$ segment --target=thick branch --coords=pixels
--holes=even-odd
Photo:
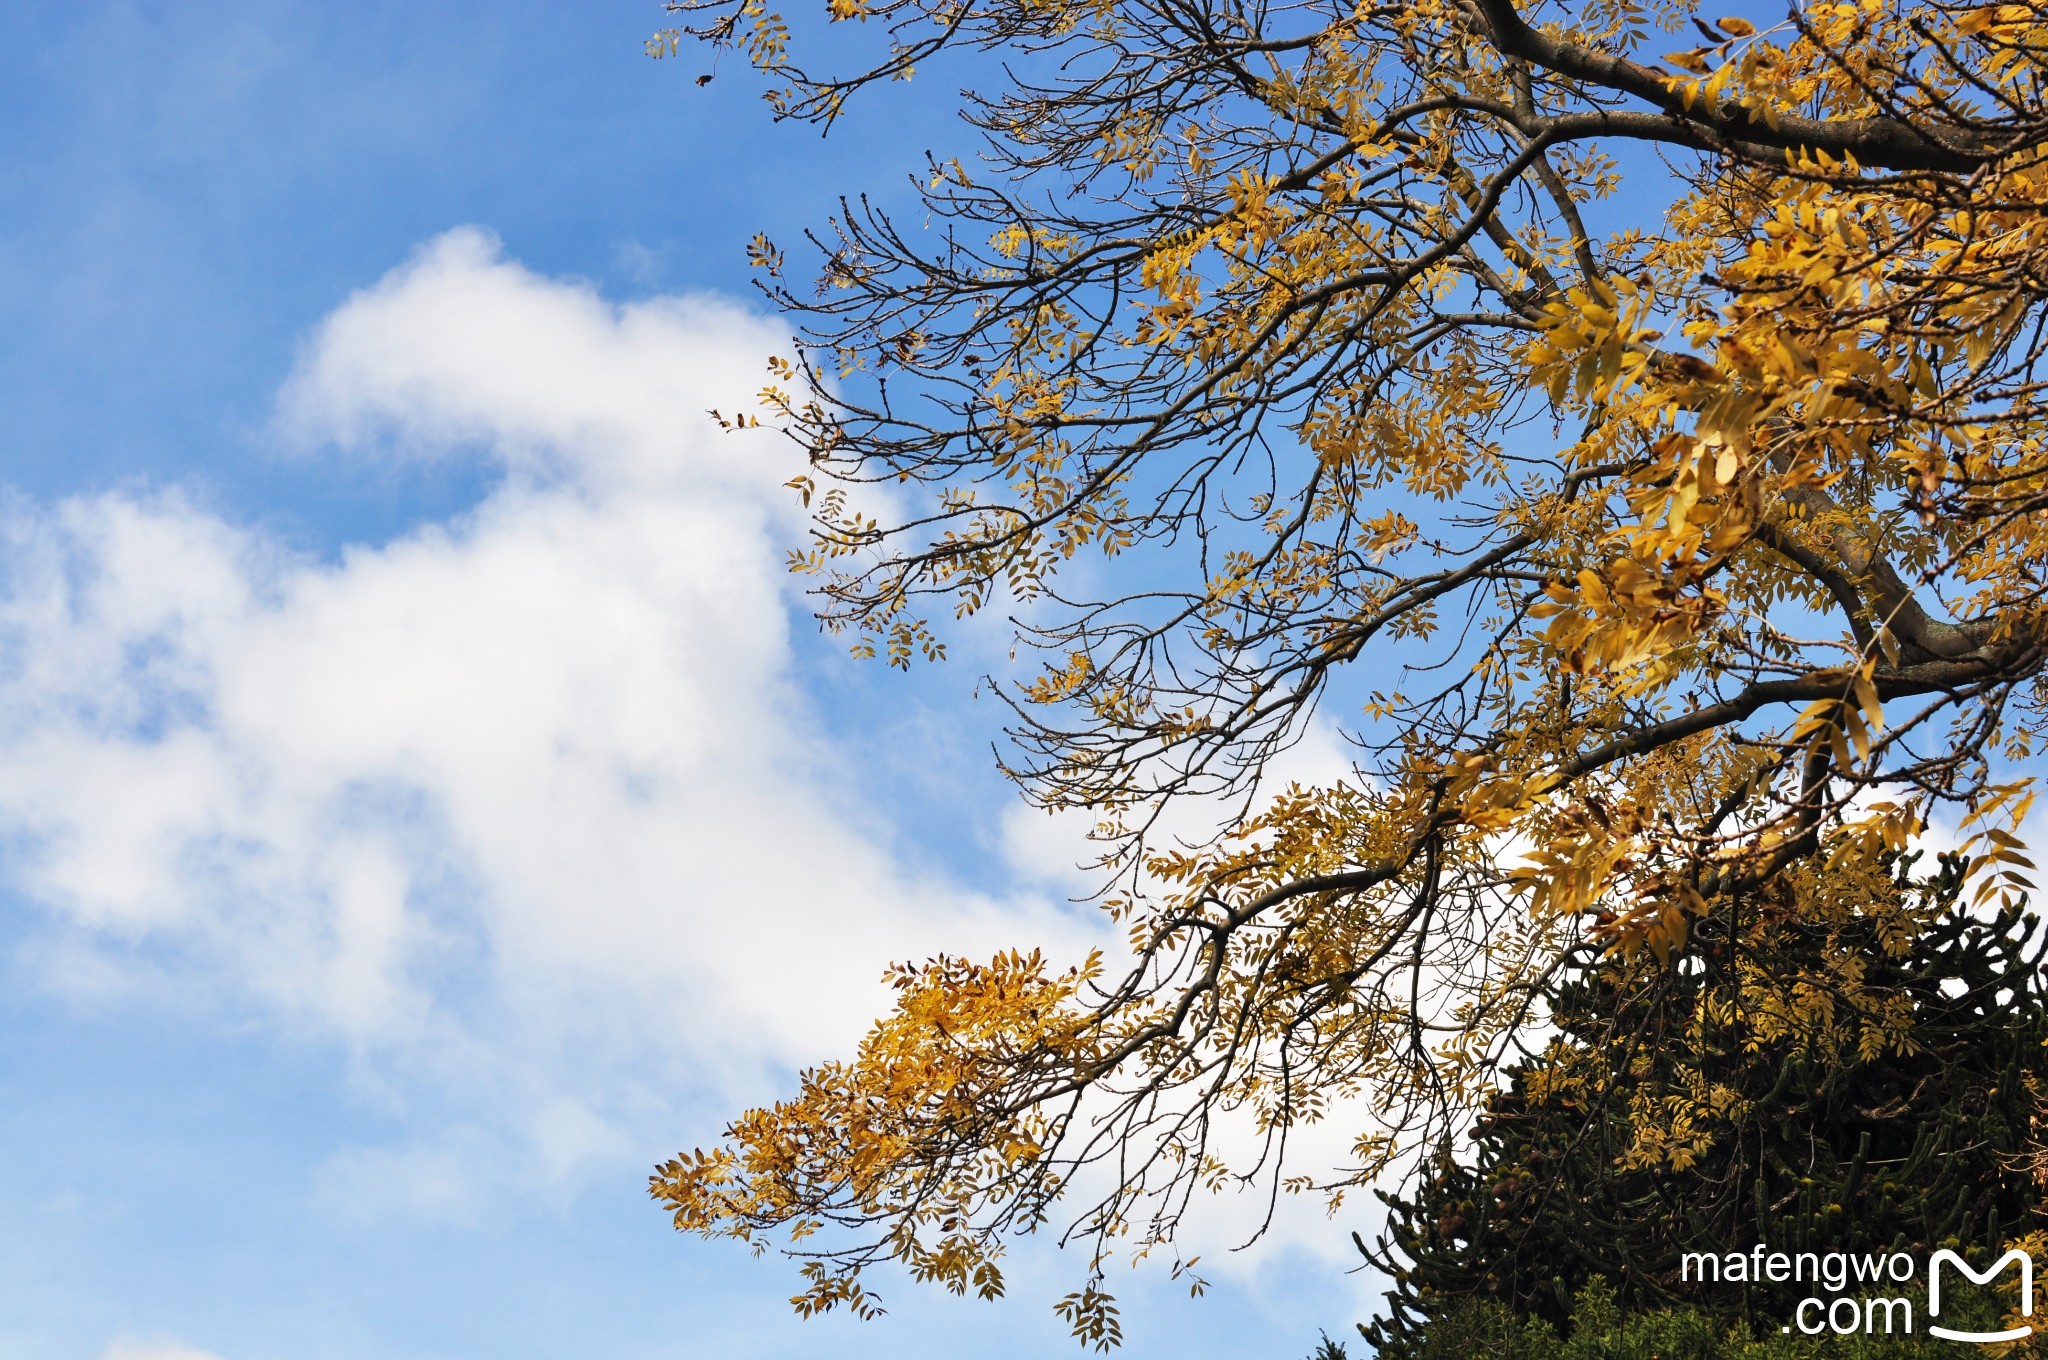
[[[1960,659],[1978,653],[1989,635],[1981,627],[1951,623],[1931,617],[1873,541],[1867,521],[1853,524],[1825,491],[1813,486],[1787,486],[1782,493],[1784,501],[1803,510],[1817,529],[1826,534],[1841,565],[1874,596],[1876,619],[1922,658]]]
[[[1769,124],[1737,106],[1700,103],[1689,110],[1668,76],[1641,64],[1538,32],[1521,17],[1511,0],[1473,0],[1500,51],[1562,75],[1639,97],[1681,120],[1694,123],[1726,139],[1781,149],[1805,148],[1854,157],[1863,164],[1898,170],[1931,170],[1967,175],[1998,153],[1997,144],[1981,134],[1954,128],[1943,129],[1941,135],[1901,120],[1873,117],[1822,120],[1787,115]]]

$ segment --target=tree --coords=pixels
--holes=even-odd
[[[1810,1336],[1766,1327],[1757,1331],[1691,1307],[1668,1307],[1639,1311],[1623,1309],[1603,1282],[1595,1280],[1573,1300],[1569,1339],[1541,1318],[1519,1317],[1497,1301],[1477,1299],[1447,1315],[1420,1343],[1415,1360],[1462,1360],[1479,1354],[1495,1360],[1949,1360],[1955,1344],[1923,1333],[1890,1335],[1881,1332]],[[1943,1298],[1943,1318],[1956,1317],[1958,1327],[1983,1330],[1999,1329],[2009,1311],[1992,1291],[1954,1291]],[[1924,1309],[1924,1300],[1914,1288],[1901,1291]],[[2033,1354],[2016,1348],[2006,1355]]]
[[[1417,0],[1397,5],[1181,0],[830,0],[826,70],[763,0],[683,0],[657,54],[697,39],[742,50],[765,75],[776,116],[830,126],[864,90],[957,59],[978,154],[931,156],[907,216],[856,199],[817,234],[818,289],[800,289],[779,246],[755,240],[765,287],[802,329],[763,403],[808,460],[790,483],[817,519],[795,568],[813,575],[823,623],[898,666],[943,654],[940,612],[1009,606],[1043,669],[1012,687],[1011,770],[1033,799],[1099,819],[1105,908],[1128,929],[1132,956],[1059,969],[1034,953],[900,968],[897,1005],[851,1059],[807,1071],[790,1099],[736,1119],[725,1142],[660,1167],[652,1186],[681,1229],[785,1246],[804,1261],[803,1309],[874,1306],[861,1272],[887,1260],[957,1291],[1000,1292],[1004,1240],[1063,1214],[1091,1249],[1088,1285],[1061,1305],[1085,1340],[1114,1339],[1100,1268],[1110,1247],[1166,1254],[1196,1190],[1229,1184],[1342,1193],[1407,1167],[1469,1119],[1566,962],[1589,951],[1669,960],[1696,930],[1792,871],[1862,874],[1942,814],[1967,825],[1976,893],[2016,893],[2023,789],[1998,773],[2041,729],[2048,479],[2039,391],[2044,279],[2044,16],[2040,6],[1816,0],[1771,26],[1694,15],[1685,0]],[[1355,777],[1315,788],[1261,779],[1320,711],[1351,727]],[[1359,1134],[1346,1166],[1289,1168],[1288,1131],[1341,1107]],[[1159,818],[1190,799],[1219,814],[1214,837],[1177,844]],[[1221,1138],[1228,1118],[1250,1124],[1249,1153]]]
[[[1428,1354],[1436,1331],[1478,1299],[1554,1324],[1569,1324],[1577,1295],[1595,1281],[1630,1311],[1685,1304],[1710,1317],[1780,1326],[1813,1284],[1768,1282],[1701,1291],[1680,1266],[1684,1253],[1745,1254],[1758,1241],[1783,1252],[1905,1252],[1920,1261],[1945,1246],[1988,1262],[2034,1225],[2041,1191],[2025,1164],[2039,1104],[2048,1087],[2048,988],[2039,920],[2014,908],[1985,918],[1955,909],[1963,865],[1951,857],[1927,880],[1902,871],[1894,883],[1821,883],[1790,873],[1741,911],[1703,922],[1682,965],[1582,969],[1562,985],[1553,1012],[1560,1033],[1488,1101],[1464,1158],[1445,1153],[1413,1200],[1395,1200],[1385,1242],[1367,1254],[1396,1281],[1387,1316],[1365,1331],[1379,1357]]]

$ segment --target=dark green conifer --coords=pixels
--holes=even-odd
[[[1928,1253],[1945,1245],[1976,1255],[2033,1228],[2039,1193],[2025,1160],[2048,1073],[2048,1000],[2037,921],[2017,905],[1974,913],[1959,902],[1962,864],[1947,858],[1932,877],[1912,878],[1910,860],[1875,890],[1810,878],[1750,903],[1732,903],[1703,923],[1682,963],[1589,961],[1559,986],[1554,1002],[1557,1038],[1521,1065],[1475,1124],[1463,1156],[1442,1155],[1413,1198],[1386,1197],[1392,1217],[1379,1244],[1359,1249],[1395,1280],[1385,1315],[1362,1331],[1383,1357],[1415,1356],[1431,1323],[1476,1300],[1567,1328],[1575,1297],[1599,1281],[1626,1312],[1686,1305],[1708,1319],[1777,1324],[1811,1285],[1694,1286],[1679,1278],[1682,1253],[1750,1250]],[[1843,905],[1858,890],[1873,900]]]

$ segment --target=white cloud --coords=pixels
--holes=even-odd
[[[216,1354],[174,1340],[160,1339],[140,1340],[126,1337],[113,1339],[103,1351],[99,1360],[222,1360]]]
[[[675,298],[622,307],[508,263],[480,232],[444,235],[316,329],[280,399],[279,432],[348,477],[364,463],[482,457],[498,480],[463,516],[314,562],[173,492],[115,494],[0,510],[0,833],[13,842],[4,870],[53,922],[36,956],[48,985],[79,993],[152,991],[157,1003],[253,1007],[313,1038],[348,1044],[366,1095],[400,1116],[396,1142],[336,1148],[311,1189],[324,1213],[360,1219],[392,1211],[461,1218],[492,1212],[494,1188],[516,1178],[529,1201],[715,1132],[723,1113],[781,1086],[775,1069],[837,1053],[887,1001],[877,977],[889,959],[1043,944],[1078,955],[1082,922],[1047,903],[1080,888],[1086,826],[1015,808],[998,835],[1033,898],[993,902],[899,864],[846,752],[790,678],[791,589],[780,556],[796,529],[774,445],[717,431],[703,413],[757,387],[773,331],[728,304]],[[1230,1254],[1265,1214],[1256,1195],[1227,1195],[1200,1207],[1189,1246],[1232,1275],[1257,1270],[1256,1259]],[[1322,1254],[1350,1250],[1314,1201],[1285,1196],[1271,1240]],[[1277,774],[1326,783],[1349,773],[1340,743],[1319,727]],[[1298,1137],[1335,1163],[1355,1131],[1335,1119]]]
[[[9,506],[0,522],[0,831],[13,841],[7,872],[57,923],[42,953],[53,986],[163,989],[283,1016],[310,1034],[341,1036],[394,1107],[442,1111],[414,1146],[350,1150],[330,1168],[337,1195],[373,1182],[430,1207],[464,1199],[458,1170],[512,1109],[526,1162],[545,1175],[638,1147],[633,1131],[673,1130],[680,1096],[760,1094],[768,1068],[836,1051],[883,1002],[876,975],[889,958],[1044,941],[1073,928],[1050,908],[979,900],[901,870],[854,807],[859,789],[788,673],[790,600],[779,560],[792,525],[773,448],[714,429],[703,411],[757,387],[771,331],[715,300],[668,299],[622,307],[504,261],[487,235],[457,230],[337,310],[312,336],[280,401],[279,430],[297,445],[329,447],[338,478],[365,459],[485,458],[499,480],[466,515],[317,563],[168,491]]]

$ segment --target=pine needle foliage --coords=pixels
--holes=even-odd
[[[1907,1253],[1920,1263],[1940,1247],[1990,1259],[2036,1228],[2042,1190],[2024,1163],[2048,1079],[2048,989],[2039,921],[2014,906],[1979,916],[1957,907],[1962,865],[1951,857],[1932,878],[1897,880],[1892,899],[1919,929],[1889,937],[1882,912],[1829,927],[1792,884],[1716,921],[1697,941],[1688,966],[1672,969],[1591,968],[1564,984],[1556,1011],[1559,1034],[1487,1107],[1462,1158],[1444,1157],[1413,1198],[1391,1197],[1388,1232],[1369,1256],[1396,1280],[1386,1315],[1364,1332],[1386,1358],[1430,1355],[1429,1333],[1479,1300],[1553,1326],[1569,1326],[1576,1296],[1596,1282],[1629,1312],[1684,1306],[1723,1325],[1748,1321],[1775,1331],[1812,1283],[1704,1284],[1682,1280],[1682,1253],[1746,1253],[1758,1242],[1783,1252]],[[1784,1025],[1782,989],[1787,980],[1843,1019],[1828,1035]]]
[[[1594,1280],[1572,1301],[1570,1326],[1561,1329],[1539,1318],[1519,1316],[1497,1301],[1470,1298],[1453,1309],[1415,1348],[1398,1353],[1416,1360],[1704,1360],[1955,1360],[1959,1344],[1929,1336],[1921,1329],[1910,1335],[1886,1333],[1808,1336],[1771,1327],[1753,1328],[1698,1309],[1676,1306],[1638,1310],[1624,1309],[1602,1281]],[[1992,1331],[2003,1314],[1996,1298],[1958,1293],[1943,1303],[1945,1321]]]

